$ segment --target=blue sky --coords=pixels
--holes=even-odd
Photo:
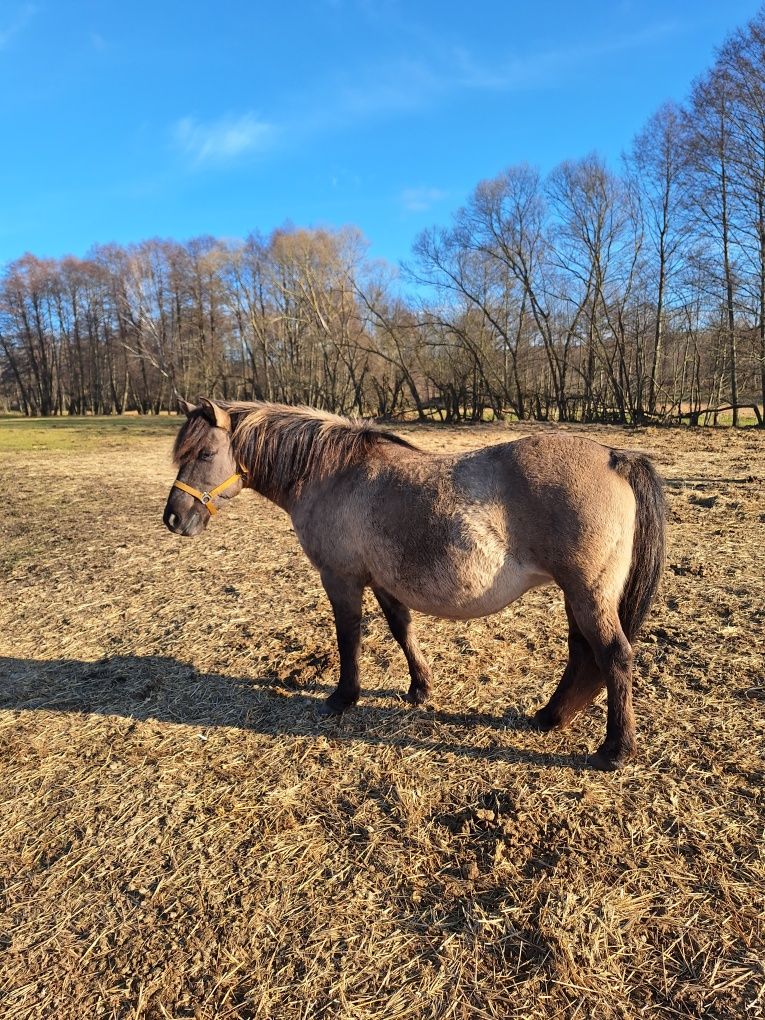
[[[742,0],[540,0],[475,3],[387,0],[318,0],[307,2],[133,0],[127,3],[90,0],[0,0],[0,265],[30,250],[39,256],[84,255],[93,243],[130,242],[156,236],[183,239],[203,234],[233,238],[282,225],[359,225],[371,243],[370,254],[394,261],[407,257],[415,234],[430,223],[445,222],[479,180],[525,160],[546,169],[596,148],[614,163],[650,114],[666,98],[682,99],[728,33],[754,15],[759,4]]]

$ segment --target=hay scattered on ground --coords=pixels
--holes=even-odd
[[[756,433],[593,429],[587,432],[609,444],[653,449],[668,484],[671,531],[667,578],[639,651],[636,690],[640,759],[615,776],[588,770],[583,754],[601,741],[605,710],[599,704],[563,733],[538,734],[525,717],[549,695],[566,658],[564,615],[558,592],[538,589],[497,617],[464,624],[419,619],[419,633],[437,675],[432,708],[412,710],[399,699],[407,685],[405,663],[370,599],[365,623],[362,703],[338,722],[320,720],[315,707],[334,685],[337,657],[325,595],[281,512],[247,492],[196,541],[179,541],[161,528],[161,512],[170,481],[169,439],[127,435],[120,446],[6,453],[0,468],[6,499],[0,519],[0,563],[5,590],[0,610],[0,1012],[9,1020],[123,1018],[509,1018],[758,1017],[765,1015],[763,817],[763,703],[765,699],[765,437]],[[431,449],[458,450],[516,437],[531,428],[406,428],[404,433]]]

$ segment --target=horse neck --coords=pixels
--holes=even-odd
[[[290,488],[294,486],[296,479],[290,478],[285,486],[279,478],[280,484],[275,484],[274,472],[268,470],[265,464],[258,462],[260,458],[256,456],[247,456],[245,450],[245,456],[237,457],[237,462],[241,471],[245,474],[245,483],[247,487],[252,489],[286,511],[290,512],[292,501],[290,497]],[[278,441],[272,434],[273,430],[271,423],[265,421],[258,425],[258,435],[256,440],[252,445],[253,454],[257,452],[260,444],[265,444],[270,453],[273,448],[272,444]],[[234,423],[233,434],[236,443],[236,423]],[[267,461],[268,455],[261,460]]]
[[[241,459],[241,466],[246,473],[248,486],[290,514],[296,502],[303,497],[313,481],[318,480],[315,466],[310,464],[315,442],[319,441],[315,433],[307,437],[299,437],[283,429],[283,423],[271,421],[266,417],[257,424],[249,443],[250,456]],[[319,472],[321,479],[327,478],[330,472]],[[233,430],[236,442],[236,421]]]

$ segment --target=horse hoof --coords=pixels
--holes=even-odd
[[[537,711],[531,718],[530,722],[533,727],[543,732],[549,731],[561,725],[561,721],[551,713],[546,706]]]
[[[420,706],[425,704],[428,700],[430,695],[430,690],[419,688],[414,689],[410,688],[406,696],[408,701],[415,706]]]
[[[591,756],[591,763],[593,767],[600,771],[616,771],[622,768],[635,754],[635,747],[612,748],[604,744],[599,748],[595,754]]]
[[[332,694],[322,703],[318,707],[319,715],[324,718],[330,718],[340,716],[350,707],[355,703],[355,699],[351,700]]]

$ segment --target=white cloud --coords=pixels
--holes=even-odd
[[[294,127],[296,134],[315,133],[345,129],[357,122],[369,122],[385,117],[411,113],[442,103],[454,93],[476,91],[515,93],[559,85],[573,74],[597,66],[597,62],[610,56],[647,47],[680,31],[681,27],[675,20],[665,20],[622,34],[590,41],[572,41],[561,47],[492,57],[440,42],[436,36],[420,47],[416,57],[404,56],[373,65],[341,71],[323,90],[304,98]]]
[[[273,145],[277,132],[273,125],[256,117],[251,111],[238,117],[226,116],[210,122],[201,122],[192,117],[184,117],[175,124],[173,132],[175,143],[199,165],[230,162],[246,154],[257,154],[266,151]]]
[[[573,43],[569,46],[512,57],[494,64],[478,60],[465,49],[455,49],[456,81],[464,87],[500,91],[516,91],[559,83],[568,74],[582,67],[587,67],[599,59],[650,45],[677,32],[678,24],[674,21],[664,21],[640,29],[634,32],[588,43]]]
[[[295,128],[298,134],[321,134],[328,131],[342,130],[357,123],[369,123],[381,118],[417,111],[425,106],[443,90],[443,81],[425,63],[415,60],[401,59],[350,72],[346,70],[336,73],[333,78],[309,96],[301,97],[299,112],[295,118]]]
[[[4,26],[0,26],[0,50],[4,49],[14,38],[25,29],[27,25],[37,12],[37,8],[34,4],[28,3],[20,7],[9,23]]]
[[[421,212],[427,210],[437,203],[448,197],[448,193],[444,190],[432,187],[412,187],[403,189],[400,195],[400,201],[406,211],[411,212]]]
[[[682,30],[676,21],[666,20],[615,36],[585,42],[572,41],[560,47],[486,59],[484,55],[434,39],[420,47],[416,57],[401,56],[373,65],[336,69],[329,79],[312,84],[310,91],[290,96],[276,126],[250,111],[238,116],[230,115],[205,122],[189,115],[176,122],[173,128],[174,144],[197,166],[225,165],[243,157],[265,155],[284,142],[295,146],[317,136],[350,131],[355,125],[413,114],[440,104],[457,93],[486,92],[515,93],[558,85],[583,69],[596,67],[600,59],[649,46]],[[399,205],[407,212],[423,212],[447,196],[437,188],[411,187],[398,194]],[[323,0],[327,4],[365,4],[373,0]]]

